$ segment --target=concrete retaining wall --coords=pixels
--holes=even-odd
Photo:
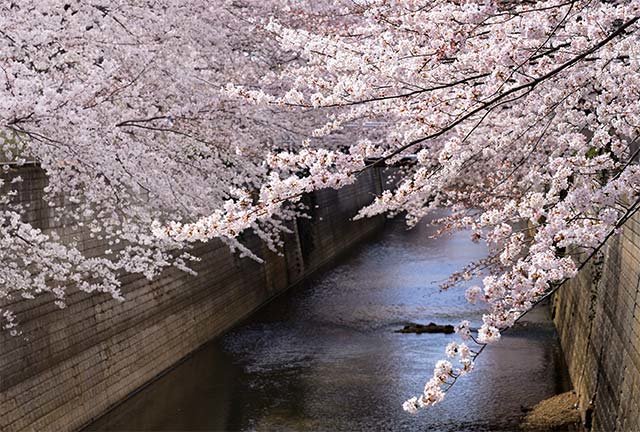
[[[605,432],[622,431],[640,431],[640,214],[628,221],[619,235],[611,238],[606,247],[603,259],[596,260],[581,271],[577,278],[561,288],[555,299],[555,320],[574,387],[578,394],[583,418],[588,429]]]
[[[77,292],[69,295],[66,310],[57,309],[50,298],[16,302],[11,305],[20,322],[23,337],[12,337],[0,331],[0,431],[61,431],[78,429],[98,416],[208,341],[240,321],[272,297],[300,281],[356,243],[383,226],[382,218],[352,222],[348,220],[361,206],[371,201],[381,187],[381,170],[370,170],[355,184],[339,191],[323,190],[306,197],[313,208],[313,220],[297,220],[295,233],[287,236],[283,256],[274,255],[254,236],[247,236],[246,245],[266,258],[265,265],[234,255],[219,240],[198,246],[194,254],[203,259],[193,267],[199,274],[195,276],[169,269],[153,282],[137,276],[126,276],[123,280],[123,293],[127,301],[119,303],[104,295],[93,295]],[[33,225],[45,230],[56,228],[51,209],[42,201],[42,190],[48,180],[38,167],[22,167],[15,171],[23,177],[18,198],[31,207],[26,216]],[[86,254],[99,255],[106,249],[106,245],[72,231],[62,233],[79,242]]]

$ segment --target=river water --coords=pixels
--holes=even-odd
[[[400,221],[389,222],[383,234],[360,247],[336,266],[277,298],[236,328],[209,344],[168,373],[88,427],[87,430],[220,431],[224,430],[265,431],[501,431],[516,430],[525,408],[566,389],[567,382],[558,341],[546,307],[533,311],[522,325],[505,335],[500,343],[485,350],[471,375],[458,381],[441,404],[414,416],[401,410],[402,401],[420,391],[448,342],[456,339],[455,335],[431,334],[402,334],[393,332],[408,322],[454,324],[465,318],[478,323],[482,309],[465,303],[462,288],[441,292],[437,284],[451,272],[486,254],[484,246],[472,244],[464,233],[436,239],[430,238],[433,228],[425,224],[408,231]]]

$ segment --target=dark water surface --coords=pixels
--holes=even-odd
[[[481,310],[464,302],[463,288],[440,293],[437,282],[470,261],[485,256],[484,247],[470,243],[464,234],[437,239],[428,238],[433,229],[425,225],[409,231],[399,222],[390,222],[385,234],[361,247],[337,266],[274,300],[244,323],[199,351],[170,372],[91,425],[87,430],[220,431],[224,430],[267,431],[511,431],[517,429],[523,409],[565,389],[565,375],[559,345],[546,309],[535,310],[521,327],[504,336],[500,344],[487,348],[479,359],[474,372],[454,386],[441,404],[413,416],[402,411],[401,404],[406,398],[419,393],[448,342],[456,339],[455,335],[393,333],[407,322],[454,324],[465,318],[478,322]]]

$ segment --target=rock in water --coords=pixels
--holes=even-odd
[[[449,334],[454,333],[454,327],[451,325],[440,325],[432,322],[426,325],[413,323],[405,325],[403,329],[397,330],[395,332],[402,333],[414,333],[418,334],[425,333],[440,333]]]

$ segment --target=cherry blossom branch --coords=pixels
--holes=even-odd
[[[510,95],[527,89],[530,91],[543,82],[553,77],[566,69],[583,60],[591,54],[595,52],[623,33],[627,29],[635,24],[640,18],[637,16],[624,23],[607,37],[589,49],[547,73],[527,83],[513,87],[483,103],[478,107],[472,110],[447,126],[432,134],[412,141],[399,147],[387,155],[382,157],[370,166],[376,166],[410,148],[429,140],[439,137],[443,135],[476,114],[485,110],[491,107],[497,102]]]

